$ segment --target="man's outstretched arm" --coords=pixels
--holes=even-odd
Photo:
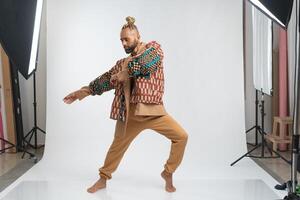
[[[88,86],[84,86],[80,89],[73,92],[66,96],[63,100],[65,103],[70,104],[76,100],[81,100],[86,97],[90,95],[94,96],[95,95],[100,95],[107,91],[108,91],[115,88],[117,84],[110,80],[120,69],[120,61],[116,61],[118,62],[108,71],[99,76],[92,81],[90,82]]]

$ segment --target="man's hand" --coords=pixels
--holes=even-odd
[[[111,77],[110,82],[113,86],[117,86],[115,85],[119,82],[118,79],[118,74],[113,74]]]
[[[64,103],[69,104],[73,103],[74,101],[78,99],[76,95],[76,91],[71,93],[65,97],[64,96],[64,100],[63,98]]]
[[[80,100],[91,94],[91,93],[88,88],[89,87],[84,86],[86,87],[84,87],[79,90],[77,90],[73,92],[68,95],[63,99],[64,103],[69,104],[73,103],[74,101],[78,99]]]
[[[127,70],[122,70],[124,71],[120,71],[119,73],[112,75],[110,80],[111,84],[115,86],[117,84],[122,84],[126,82],[124,81],[127,81],[129,77],[128,72]]]
[[[123,70],[116,74],[114,74],[111,76],[110,83],[115,86],[120,83],[122,84],[129,78],[127,66],[128,66],[128,63],[133,59],[131,58],[133,57],[129,56],[125,59],[124,64],[126,67],[123,67],[127,70]]]

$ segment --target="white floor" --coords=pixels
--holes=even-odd
[[[121,180],[115,181],[107,188],[94,194],[90,194],[85,191],[86,186],[90,183],[82,181],[23,181],[13,190],[4,197],[3,200],[62,200],[71,199],[75,200],[80,199],[90,199],[113,200],[119,199],[130,200],[156,200],[161,199],[178,200],[182,199],[195,200],[203,199],[244,200],[259,200],[278,199],[278,197],[262,180],[181,180],[177,182],[178,192],[171,194],[163,191],[161,182],[154,180],[145,180],[143,177],[138,180],[126,182],[125,180]]]
[[[130,199],[131,200],[149,199],[158,200],[162,199],[177,200],[186,199],[190,200],[197,199],[213,200],[217,199],[244,200],[267,200],[282,199],[286,192],[273,190],[274,185],[278,183],[251,160],[246,158],[239,162],[236,166],[224,169],[212,168],[207,168],[199,169],[198,173],[188,177],[185,177],[180,174],[174,178],[174,182],[177,189],[176,193],[171,194],[164,191],[164,186],[159,174],[155,177],[150,175],[129,171],[120,170],[108,184],[107,188],[92,194],[86,193],[86,188],[92,184],[98,178],[95,174],[91,177],[80,174],[76,176],[71,172],[66,171],[58,172],[45,166],[42,160],[25,174],[17,180],[0,194],[0,200],[36,200],[40,199],[51,200],[63,200],[70,199],[75,200],[79,199],[124,200]]]

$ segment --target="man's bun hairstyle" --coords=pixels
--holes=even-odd
[[[135,31],[139,32],[137,26],[133,23],[135,23],[135,18],[131,16],[127,16],[126,19],[126,21],[127,23],[123,25],[122,30],[128,28],[131,30],[137,30]]]

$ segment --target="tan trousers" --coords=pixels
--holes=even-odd
[[[173,173],[182,161],[183,156],[188,137],[187,133],[185,131],[170,115],[156,116],[134,116],[135,105],[130,103],[129,115],[127,127],[126,132],[124,137],[120,136],[118,126],[116,126],[115,134],[114,139],[107,153],[104,164],[99,170],[99,174],[101,178],[110,179],[112,178],[112,174],[117,168],[125,152],[128,148],[130,144],[137,135],[141,132],[146,129],[151,129],[163,135],[171,140],[171,148],[170,152],[169,157],[164,166],[165,170],[170,173]]]

